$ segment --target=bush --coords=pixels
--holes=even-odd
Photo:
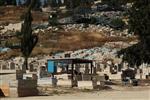
[[[93,17],[89,18],[85,18],[83,17],[75,21],[78,23],[93,24],[96,24],[97,20],[97,19]]]
[[[114,19],[110,22],[110,27],[117,29],[123,29],[125,25],[125,22],[121,20],[123,19],[118,18]]]
[[[50,15],[49,18],[49,25],[53,26],[57,26],[59,23],[58,22],[57,15],[58,14],[54,13]],[[50,18],[50,16],[51,16],[51,17]]]

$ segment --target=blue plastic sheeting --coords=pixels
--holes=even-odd
[[[4,48],[0,47],[0,52],[6,52],[11,49],[9,48]]]
[[[56,73],[57,71],[57,67],[54,61],[48,61],[48,72],[51,73]]]

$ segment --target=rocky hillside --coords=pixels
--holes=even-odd
[[[100,24],[98,25],[89,25],[88,27],[84,27],[84,24],[75,24],[61,25],[57,27],[52,27],[45,24],[48,20],[48,13],[41,12],[37,11],[32,11],[34,21],[33,22],[33,33],[38,35],[39,39],[38,43],[37,44],[32,53],[32,55],[45,54],[50,54],[54,52],[67,51],[73,51],[81,49],[89,49],[95,47],[100,47],[106,44],[110,45],[108,44],[114,43],[114,44],[109,46],[116,48],[123,48],[128,46],[132,42],[137,42],[137,37],[133,35],[128,35],[127,31],[129,31],[127,29],[119,30],[114,29],[108,26],[104,26]],[[24,13],[25,12],[25,8],[9,6],[7,7],[0,7],[0,32],[0,36],[11,36],[13,37],[6,38],[1,44],[1,45],[10,44],[18,44],[18,40],[19,41],[16,37],[16,31],[20,31],[21,27],[21,17]],[[12,52],[8,53],[2,53],[0,59],[4,57],[11,57],[11,53],[12,53],[13,56],[21,54],[17,52],[19,51],[17,50],[10,50],[14,52]],[[113,17],[115,16],[114,12],[109,12],[111,13],[107,14],[109,18],[109,15]],[[126,46],[123,44],[127,44]]]

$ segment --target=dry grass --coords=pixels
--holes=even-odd
[[[21,55],[21,54],[20,50],[14,49],[16,50],[11,50],[7,52],[0,53],[0,60],[2,59],[5,60],[3,59],[8,59],[12,57],[15,57]]]
[[[119,37],[107,37],[102,34],[104,33],[93,33],[77,32],[56,32],[56,34],[54,37],[53,33],[49,33],[40,35],[39,44],[42,44],[44,49],[44,47],[47,48],[52,48],[53,50],[64,51],[74,50],[86,48],[91,48],[97,46],[102,46],[104,43],[109,42],[120,42],[118,41],[128,42],[136,40],[136,38]],[[55,41],[50,41],[53,40]]]
[[[38,43],[34,49],[33,50],[31,56],[33,56],[45,54],[51,54],[53,52],[64,51],[68,51],[72,50],[72,51],[80,49],[86,49],[94,47],[99,47],[103,45],[108,42],[120,42],[118,41],[128,42],[136,40],[138,40],[134,37],[130,38],[124,37],[107,37],[102,34],[104,33],[94,33],[76,32],[65,32],[59,31],[54,33],[46,31],[48,32],[44,33],[39,33],[38,38],[39,36],[39,40]],[[21,54],[21,52],[12,51],[9,53],[1,54],[0,56],[1,60],[3,58],[8,58],[12,56],[22,55]],[[14,38],[10,40],[13,42],[19,41],[16,39],[18,38]]]
[[[12,6],[6,6],[8,7],[1,6],[0,9],[0,22],[7,22],[5,21],[14,23],[17,22],[21,21],[20,20],[20,16],[21,16],[25,13],[26,9],[27,8]],[[33,16],[33,20],[35,23],[38,22],[48,21],[48,14],[46,13],[40,12],[38,11],[34,11],[32,12]]]

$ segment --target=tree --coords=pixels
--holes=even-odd
[[[119,7],[121,4],[120,0],[102,0],[102,3],[107,4],[112,7]]]
[[[104,4],[106,4],[113,10],[122,10],[122,7],[121,6],[126,4],[128,1],[129,0],[102,0],[103,5]]]
[[[32,20],[31,10],[35,5],[36,4],[36,0],[32,0],[31,3],[28,8],[26,13],[25,14],[24,23],[22,25],[21,32],[22,36],[21,41],[21,51],[25,59],[24,66],[22,67],[28,69],[28,58],[30,55],[32,51],[38,40],[38,37],[37,36],[32,34],[32,25],[31,27],[32,22],[33,18]]]
[[[47,7],[48,5],[48,1],[46,0],[44,0],[44,5],[42,6]]]
[[[7,5],[11,5],[12,3],[12,1],[10,0],[5,0],[5,1]]]
[[[53,26],[57,26],[58,24],[58,20],[57,16],[58,18],[57,13],[52,13],[49,17],[49,25]]]
[[[138,35],[139,41],[140,42],[132,46],[122,50],[118,52],[119,54],[119,55],[123,54],[123,60],[128,62],[131,66],[136,65],[138,66],[145,62],[148,63],[150,63],[150,27],[149,29],[150,23],[150,1],[148,0],[133,0],[133,4],[131,9],[129,11],[129,33],[133,33],[137,35]]]
[[[73,9],[79,6],[81,1],[82,0],[66,0],[66,5],[68,9]]]
[[[39,10],[41,6],[41,4],[40,0],[36,0],[36,3],[34,7],[35,10]]]
[[[31,0],[26,0],[25,5],[25,6],[29,6],[31,2]]]
[[[12,4],[15,5],[16,5],[16,0],[12,0]]]
[[[132,3],[134,3],[132,7],[129,12],[129,20],[130,18],[129,23],[130,32],[133,32],[138,35],[141,41],[143,41],[143,39],[145,42],[149,42],[147,41],[145,41],[145,40],[149,40],[146,38],[150,38],[149,35],[150,37],[150,27],[149,29],[150,21],[150,1],[148,0],[136,0]]]
[[[125,22],[121,20],[123,19],[118,18],[116,18],[110,21],[110,27],[117,29],[123,29],[125,25]]]
[[[5,0],[0,0],[0,6],[4,5],[5,4]]]
[[[52,2],[52,0],[47,0],[48,5],[50,5]]]
[[[132,0],[101,0],[102,2],[103,3],[111,5],[118,5],[119,4],[123,5],[127,3],[132,3],[134,1]],[[112,3],[113,4],[111,4],[111,3]]]

